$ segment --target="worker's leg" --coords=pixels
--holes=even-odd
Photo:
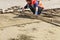
[[[38,7],[38,15],[40,15],[43,9],[44,8]]]
[[[35,7],[29,6],[30,10],[34,13],[32,14],[35,14]]]
[[[35,7],[29,6],[30,9],[33,13],[34,15],[35,13],[36,8]],[[40,15],[43,9],[44,8],[38,7],[38,15]]]

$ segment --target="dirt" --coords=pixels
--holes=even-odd
[[[19,3],[15,4],[16,2],[14,2],[14,0],[9,2],[9,5],[6,5],[4,6],[2,5],[3,6],[3,9],[5,8],[4,13],[2,9],[0,13],[0,40],[60,40],[60,8],[57,8],[60,7],[59,4],[60,4],[60,2],[59,2],[60,0],[59,1],[55,1],[55,2],[51,3],[51,1],[54,1],[54,0],[50,0],[48,1],[49,0],[43,1],[44,2],[44,5],[46,9],[42,11],[42,14],[37,17],[37,16],[32,14],[32,12],[31,11],[26,11],[26,12],[20,12],[20,9],[19,8],[20,8],[20,6],[15,6],[15,5],[21,4],[17,1]],[[22,0],[20,1],[22,6],[24,6],[22,5]],[[4,2],[5,3],[5,1],[1,1],[2,4]],[[8,1],[6,2],[6,4],[8,4]],[[6,6],[8,7],[6,10]],[[14,8],[17,8],[17,9],[14,9]],[[25,3],[25,1],[23,3]],[[13,3],[11,3],[12,1]],[[14,6],[12,6],[14,4]],[[53,7],[52,5],[54,5]],[[12,7],[10,7],[11,5]],[[18,12],[17,10],[19,10]],[[51,4],[49,5],[49,4]],[[48,8],[50,8],[48,9]],[[57,3],[56,3],[57,2]],[[10,4],[11,3],[11,4]],[[56,4],[55,4],[56,3]],[[12,4],[12,5],[11,4]],[[55,4],[55,5],[54,4]],[[57,5],[58,4],[58,5]],[[22,14],[23,13],[23,14]]]
[[[14,13],[7,13],[7,14],[5,13],[5,14],[0,14],[0,40],[37,40],[38,39],[38,40],[60,40],[59,36],[60,37],[59,33],[60,34],[60,27],[46,22],[40,19],[42,17],[43,20],[45,18],[47,20],[48,19],[49,22],[49,17],[47,16],[48,14],[46,15],[45,14],[41,14],[37,19],[36,16],[33,15],[35,17],[34,20],[33,17],[31,17],[31,15],[29,14],[29,12],[27,12],[28,14],[25,15],[25,14],[23,15],[20,14],[20,13],[16,12],[15,14]],[[43,17],[43,16],[47,16],[47,17]],[[15,15],[15,14],[18,14],[18,15]],[[54,18],[57,16],[54,16]],[[58,20],[60,20],[58,19]],[[20,15],[19,14],[20,14]],[[41,16],[41,17],[40,17]],[[40,17],[40,18],[39,17]],[[59,17],[58,17],[59,18]],[[55,19],[54,19],[55,20]],[[56,19],[57,20],[57,19]],[[56,21],[55,21],[56,22]],[[58,23],[58,22],[57,23]]]

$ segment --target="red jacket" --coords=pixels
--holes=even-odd
[[[44,8],[44,4],[43,6],[42,1],[40,1],[38,5],[40,7]],[[32,0],[32,3],[30,4],[34,5],[36,2],[37,1],[39,0]]]
[[[32,0],[32,4],[31,2],[32,5],[36,3],[37,0]]]
[[[36,6],[38,6],[42,8],[44,8],[44,6],[40,0],[38,4],[38,0],[32,0],[32,2],[28,5],[32,5],[36,4]],[[26,6],[23,8],[27,8],[27,4]]]

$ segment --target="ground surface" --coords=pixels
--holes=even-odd
[[[8,40],[12,38],[17,38],[18,35],[26,35],[34,37],[33,40],[60,40],[59,36],[60,38],[60,27],[52,25],[52,24],[47,23],[40,20],[28,18],[26,17],[27,18],[21,17],[17,17],[16,15],[10,14],[0,14],[0,40]],[[26,40],[27,40],[27,39],[26,38]]]
[[[60,27],[51,24],[53,24],[48,23],[41,20],[38,20],[38,19],[33,19],[28,16],[18,16],[19,15],[11,14],[11,13],[8,13],[8,14],[0,14],[0,40],[14,40],[15,39],[15,40],[31,40],[30,37],[32,38],[32,40],[60,40]],[[14,0],[11,1],[8,0],[8,1],[6,0],[5,2],[4,0],[0,1],[0,3],[3,3],[3,4],[5,3],[9,5],[1,5],[1,7],[0,8],[3,8],[4,9],[10,7],[10,6],[13,6],[11,4],[18,5],[20,2],[22,7],[24,4],[23,4],[26,1],[22,2],[22,0],[19,2],[19,1],[16,1],[14,2]],[[46,0],[45,2],[43,1],[44,4],[45,5],[45,8],[52,8],[52,7],[55,8],[55,7],[60,7],[59,4],[60,4],[60,0],[56,0],[55,2],[53,2],[54,0],[50,0],[50,1]],[[59,19],[60,17],[58,19],[59,19],[59,21],[58,22],[60,22],[60,19]],[[17,2],[17,4],[15,4]],[[51,6],[54,5],[54,6]],[[47,4],[49,4],[47,5]],[[4,6],[2,7],[2,6]],[[31,36],[29,37],[29,36]],[[4,2],[4,3],[3,2]],[[9,3],[8,3],[9,2]],[[52,3],[51,3],[52,2]],[[52,4],[53,3],[53,4]],[[51,5],[52,4],[52,5]],[[60,13],[59,13],[60,14]],[[60,15],[59,15],[60,16]],[[54,18],[55,19],[55,18]],[[20,37],[21,36],[21,37]]]

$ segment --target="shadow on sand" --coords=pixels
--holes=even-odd
[[[12,18],[23,18],[32,19],[36,19],[31,17],[32,16],[26,15],[18,15]]]

